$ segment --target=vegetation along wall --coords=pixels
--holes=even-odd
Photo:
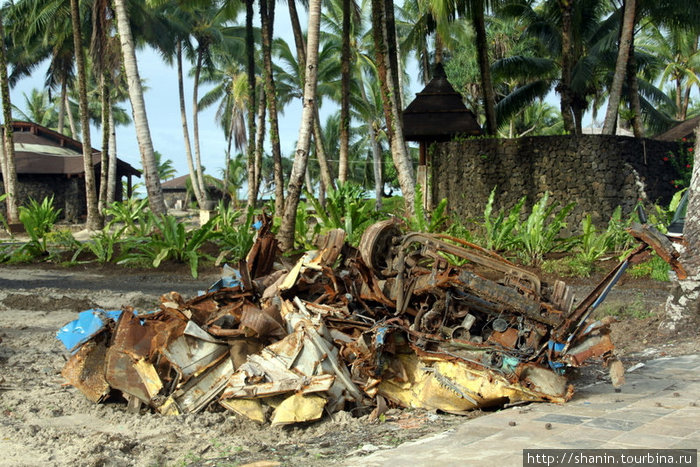
[[[601,135],[579,136],[543,136],[512,139],[474,139],[435,144],[431,149],[433,201],[448,198],[450,210],[464,219],[480,220],[490,192],[497,185],[494,210],[511,208],[523,195],[527,195],[526,210],[546,191],[551,192],[551,199],[563,204],[575,201],[576,205],[569,218],[567,231],[579,231],[581,219],[589,212],[596,225],[605,226],[615,207],[621,205],[625,216],[632,212],[638,201],[667,205],[676,190],[673,180],[678,178],[677,172],[668,161],[669,152],[678,151],[678,144],[646,139]]]

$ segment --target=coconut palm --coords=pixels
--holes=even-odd
[[[128,80],[129,95],[133,111],[133,115],[141,156],[150,208],[153,213],[157,215],[165,214],[166,210],[154,155],[148,122],[135,53],[134,43],[130,28],[126,5],[126,0],[114,0],[115,10],[123,58],[123,64]]]
[[[263,62],[265,90],[268,117],[270,128],[270,140],[274,165],[275,195],[275,214],[281,217],[284,211],[284,178],[280,145],[279,134],[277,95],[272,62],[272,46],[275,0],[259,0],[260,8]]]
[[[16,173],[13,135],[11,123],[12,120],[7,65],[5,44],[3,39],[0,44],[0,92],[2,99],[4,126],[0,151],[0,167],[2,171],[6,203],[7,220],[11,223],[17,223],[19,219],[18,214],[16,197],[17,193],[17,177]],[[5,38],[4,27],[2,10],[0,8],[0,38]]]
[[[393,1],[372,0],[372,23],[376,60],[387,130],[391,146],[392,159],[397,170],[400,185],[406,206],[406,212],[414,213],[414,179],[412,163],[406,148],[401,125],[400,108],[400,100],[398,96],[398,75],[394,32],[395,28],[393,18]]]
[[[92,162],[92,150],[90,132],[87,93],[87,81],[85,69],[85,62],[81,30],[81,19],[78,0],[71,0],[70,2],[76,64],[80,99],[79,108],[83,133],[82,142],[87,211],[86,226],[88,230],[98,230],[102,227],[103,221],[99,212],[95,178]]]
[[[306,170],[315,109],[318,62],[320,20],[321,12],[321,0],[310,0],[308,13],[309,19],[307,34],[307,43],[306,66],[302,116],[294,162],[289,180],[288,191],[288,197],[278,236],[280,242],[280,246],[283,251],[288,251],[293,248],[297,209]]]

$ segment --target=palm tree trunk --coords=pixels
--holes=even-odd
[[[117,184],[117,157],[116,132],[113,112],[110,106],[109,117],[109,125],[110,131],[108,147],[109,157],[108,184],[107,199],[107,204],[108,206],[115,201]]]
[[[77,72],[79,91],[79,104],[81,123],[83,136],[82,141],[82,147],[84,167],[84,176],[86,195],[87,212],[86,227],[89,230],[99,230],[102,226],[102,220],[98,208],[94,167],[92,161],[92,150],[90,136],[89,115],[87,95],[85,65],[83,48],[81,42],[82,38],[79,11],[79,4],[78,0],[71,0],[71,15],[73,31],[73,38]]]
[[[636,0],[624,0],[623,5],[623,19],[620,36],[618,54],[612,83],[609,94],[608,105],[602,130],[602,134],[609,135],[615,134],[617,116],[622,94],[622,87],[627,74],[629,53],[631,44],[634,39],[634,29],[636,9]]]
[[[193,135],[194,143],[195,165],[198,186],[201,194],[202,199],[206,202],[209,198],[205,183],[204,182],[203,171],[201,161],[201,156],[199,135],[198,114],[198,90],[204,52],[200,43],[197,55],[193,87]],[[199,208],[205,208],[201,203]]]
[[[255,47],[253,31],[253,0],[246,0],[246,39],[248,98],[247,105],[247,128],[248,132],[247,155],[247,175],[248,185],[247,208],[250,209],[255,208],[257,199],[255,162],[256,148],[255,140],[256,128],[255,118],[256,100],[255,52],[254,47]]]
[[[316,152],[316,156],[319,164],[321,180],[324,188],[319,196],[320,201],[325,205],[325,190],[334,188],[335,184],[328,160],[323,139],[323,134],[319,116],[318,107],[315,102],[315,116],[313,126],[314,140]]]
[[[294,161],[289,182],[284,214],[278,235],[282,251],[289,251],[293,248],[296,218],[296,214],[308,160],[308,155],[313,124],[315,107],[318,60],[319,36],[321,9],[321,0],[310,0],[309,5],[309,22],[307,32],[308,41],[307,46],[306,67],[303,104],[301,122]]]
[[[316,108],[314,112],[313,133],[317,159],[319,163],[321,178],[321,184],[327,187],[333,186],[333,179],[331,175],[323,142],[323,135],[320,123],[318,107],[314,101]],[[295,3],[295,0],[288,0],[288,5],[292,28],[293,35],[297,52],[297,59],[299,66],[302,82],[305,83],[306,58],[306,46],[301,28]],[[320,200],[322,204],[325,204],[325,190],[321,190]]]
[[[186,159],[188,166],[191,185],[198,206],[203,207],[205,200],[200,189],[195,168],[189,134],[185,104],[184,87],[182,59],[182,43],[178,40],[176,55],[178,79],[178,88],[180,111],[185,150]]]
[[[683,233],[686,246],[681,256],[681,262],[688,275],[687,279],[675,281],[666,303],[665,318],[660,327],[662,331],[670,332],[697,329],[700,319],[700,155],[700,124],[695,131],[694,163],[690,182],[688,204]]]
[[[643,138],[645,133],[642,118],[642,113],[639,92],[639,87],[637,77],[637,69],[636,60],[634,56],[634,43],[632,43],[630,47],[630,54],[628,62],[627,74],[630,105],[633,112],[632,123],[633,131],[636,138]]]
[[[373,118],[368,118],[367,123],[371,146],[373,166],[373,171],[375,186],[375,210],[379,211],[382,207],[383,188],[382,163],[382,155],[378,140]],[[365,86],[364,82],[360,82],[360,90],[363,101],[369,102],[365,89]]]
[[[559,4],[562,18],[561,21],[561,74],[562,72],[561,80],[556,90],[561,95],[560,106],[565,131],[571,134],[575,134],[575,128],[572,110],[571,79],[572,69],[572,0],[559,0]]]
[[[488,45],[485,24],[483,0],[477,0],[472,11],[472,15],[473,24],[476,34],[476,46],[482,87],[484,100],[484,107],[486,119],[486,133],[492,135],[497,134],[497,126],[495,108],[495,96],[490,71],[490,65],[488,55]]]
[[[164,201],[150,134],[139,73],[135,54],[135,50],[127,15],[125,0],[114,0],[118,29],[123,57],[123,62],[127,77],[130,100],[132,105],[133,119],[141,156],[150,208],[155,215],[163,215],[167,212]]]
[[[266,99],[265,92],[263,89],[260,93],[258,108],[257,125],[255,151],[255,187],[254,194],[257,199],[262,181],[262,172],[265,135],[266,126],[265,122],[266,116]]]
[[[80,136],[77,130],[77,127],[75,122],[73,113],[70,105],[70,101],[66,93],[64,101],[64,105],[68,116],[70,130],[71,132],[71,137],[76,140],[80,141]]]
[[[388,40],[387,31],[390,27],[386,22],[385,5],[384,0],[372,0],[372,20],[376,59],[379,80],[384,111],[391,148],[392,158],[398,174],[398,178],[404,199],[406,211],[412,215],[414,211],[414,180],[412,163],[407,153],[401,125],[399,106],[395,87],[394,74],[390,68],[391,61],[388,56],[387,46],[393,47],[393,43]]]
[[[65,104],[67,92],[67,85],[66,80],[64,77],[61,81],[61,88],[59,102],[57,133],[63,134],[64,130],[65,122]]]
[[[17,177],[15,165],[15,156],[12,125],[11,106],[7,68],[7,63],[5,45],[3,41],[0,45],[0,91],[2,98],[3,115],[4,123],[3,140],[0,145],[4,146],[4,151],[0,151],[0,167],[2,171],[4,190],[7,195],[6,200],[6,204],[7,220],[11,223],[19,223],[17,203]],[[0,9],[0,37],[5,38],[4,27],[4,20]]]
[[[278,114],[276,98],[276,91],[273,74],[271,47],[273,33],[274,11],[274,0],[260,0],[261,30],[262,28],[262,46],[264,66],[265,84],[265,89],[268,111],[268,118],[270,126],[270,137],[274,167],[275,193],[275,215],[282,216],[284,212],[284,176],[282,166],[282,160],[279,137]]]
[[[339,165],[338,177],[339,181],[343,183],[347,181],[348,177],[349,146],[350,118],[350,105],[349,101],[350,89],[351,49],[350,51],[351,30],[350,19],[351,14],[350,3],[351,0],[342,0],[342,15],[343,13],[342,28],[341,65],[341,91],[340,128]]]
[[[101,97],[102,103],[101,115],[102,127],[102,139],[101,162],[99,193],[98,206],[99,212],[103,215],[107,201],[109,161],[110,120],[109,117],[111,105],[109,86],[105,71],[101,76],[101,81],[102,93]]]

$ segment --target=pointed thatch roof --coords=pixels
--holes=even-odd
[[[695,140],[695,130],[700,124],[700,116],[692,118],[678,124],[669,130],[655,137],[656,140],[667,141],[671,142],[680,140],[684,138],[691,140]]]
[[[452,86],[447,79],[442,64],[438,63],[435,68],[434,77],[407,107],[403,113],[403,127],[405,139],[409,141],[444,141],[452,139],[457,135],[481,135],[482,131],[473,113],[464,106],[462,97]]]

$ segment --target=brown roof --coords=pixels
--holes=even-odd
[[[435,68],[434,77],[407,107],[403,113],[403,127],[405,139],[411,141],[442,141],[451,139],[457,135],[480,135],[482,131],[473,113],[464,106],[462,96],[452,86],[447,79],[442,64],[438,63]]]
[[[55,174],[76,175],[84,173],[82,146],[80,142],[35,123],[16,121],[12,123],[15,148],[15,161],[17,174]],[[118,175],[132,175],[140,177],[141,172],[122,160],[117,159],[117,165]],[[93,166],[99,166],[102,152],[92,149],[92,160]]]
[[[187,186],[187,182],[190,176],[188,175],[184,175],[166,181],[161,183],[161,186],[164,191],[185,191]],[[208,188],[216,188],[206,176],[205,177],[205,181],[207,184]],[[217,179],[220,183],[222,181]]]
[[[678,124],[669,130],[655,137],[654,139],[664,141],[677,141],[683,139],[681,138],[695,139],[695,130],[700,124],[700,116],[692,118]]]

